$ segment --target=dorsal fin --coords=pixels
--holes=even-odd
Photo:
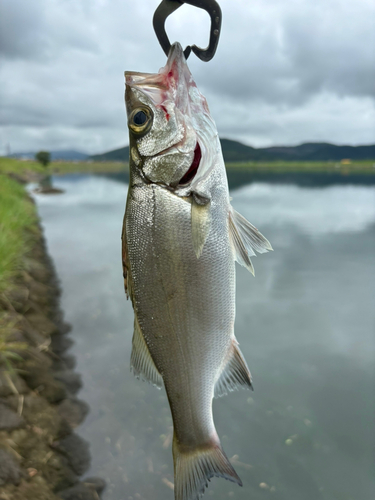
[[[219,378],[216,382],[214,396],[216,397],[220,397],[240,388],[247,388],[253,390],[250,371],[242,354],[238,346],[238,343],[234,337],[227,358],[226,363]]]
[[[132,343],[131,364],[131,369],[135,376],[140,379],[148,382],[160,389],[163,384],[163,380],[153,361],[142,333],[135,313],[134,326],[134,330]]]
[[[255,250],[259,253],[264,253],[273,250],[271,245],[267,239],[258,231],[259,230],[231,207],[231,211],[229,213],[229,232],[235,251],[235,260],[241,265],[245,267],[254,275],[254,269],[250,257],[256,255],[254,251]]]

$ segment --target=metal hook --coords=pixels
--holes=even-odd
[[[192,50],[202,61],[206,62],[212,59],[216,51],[220,35],[222,15],[220,7],[215,0],[163,0],[155,12],[153,19],[153,27],[159,42],[166,55],[168,56],[171,45],[165,30],[165,22],[167,17],[176,10],[184,3],[206,10],[210,16],[211,20],[211,24],[209,45],[205,50],[195,45],[187,46],[184,52],[186,60]]]

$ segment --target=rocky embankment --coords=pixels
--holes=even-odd
[[[10,288],[0,295],[0,320],[1,338],[7,340],[0,345],[0,500],[99,500],[105,482],[98,478],[79,479],[88,470],[90,463],[89,444],[73,431],[84,419],[88,411],[87,404],[75,397],[81,386],[81,376],[74,371],[75,358],[66,352],[73,342],[69,336],[69,326],[64,322],[59,305],[60,292],[53,266],[47,254],[42,232],[39,227],[32,250],[24,258],[24,269]],[[6,355],[12,366],[4,362]]]

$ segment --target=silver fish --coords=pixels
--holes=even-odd
[[[126,104],[130,137],[130,181],[123,227],[123,262],[125,287],[134,307],[134,332],[132,344],[131,365],[135,375],[159,387],[164,385],[171,409],[174,429],[173,448],[176,500],[196,500],[201,496],[211,477],[218,476],[243,485],[222,449],[213,421],[212,399],[242,386],[252,388],[251,376],[234,334],[235,304],[235,260],[253,272],[250,256],[273,249],[267,239],[252,225],[231,207],[225,168],[216,126],[210,115],[206,100],[198,90],[186,63],[181,46],[177,42],[171,48],[166,66],[156,74],[126,72]]]

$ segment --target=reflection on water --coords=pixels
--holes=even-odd
[[[375,175],[341,171],[333,172],[322,171],[308,172],[302,170],[295,172],[279,172],[252,170],[245,168],[232,168],[227,169],[227,175],[230,189],[236,189],[251,182],[273,184],[290,184],[302,187],[313,187],[320,188],[335,185],[346,185],[375,186]],[[126,183],[129,183],[129,170],[125,170],[117,173],[110,173],[98,174],[104,177]]]
[[[374,498],[375,487],[372,452],[374,433],[374,318],[373,298],[375,294],[375,188],[370,186],[335,186],[313,189],[289,185],[251,184],[233,192],[233,205],[269,238],[276,251],[254,259],[256,279],[242,268],[237,267],[237,305],[236,334],[253,375],[255,392],[240,391],[214,402],[215,422],[224,447],[245,484],[242,488],[220,479],[213,479],[205,496],[213,499],[264,500],[368,500]],[[67,192],[59,197],[36,196],[50,251],[63,287],[62,307],[73,326],[74,352],[85,385],[79,396],[90,404],[91,412],[78,432],[90,442],[93,458],[90,474],[104,477],[109,485],[104,498],[108,500],[172,500],[173,467],[171,449],[172,422],[165,393],[133,378],[129,366],[133,317],[131,304],[125,300],[120,255],[120,237],[127,185],[90,175],[54,179],[54,184]]]

